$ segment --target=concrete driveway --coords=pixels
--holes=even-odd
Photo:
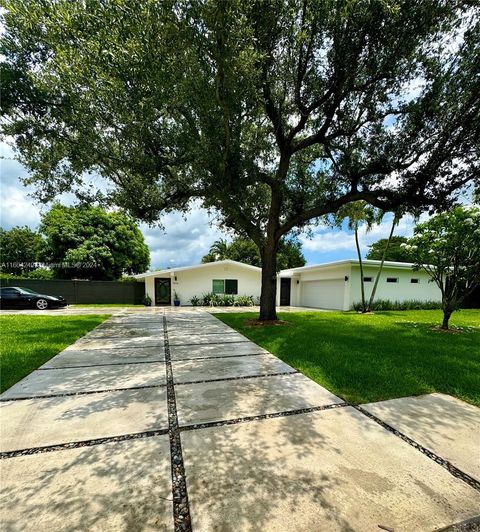
[[[431,531],[476,518],[480,512],[479,409],[440,394],[353,407],[223,324],[205,310],[153,309],[149,312],[120,312],[1,395],[1,497],[0,522],[4,531],[88,530],[311,531],[383,530]]]

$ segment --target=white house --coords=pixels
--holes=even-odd
[[[280,271],[278,280],[277,301],[278,305],[285,305],[344,310],[350,310],[354,303],[361,300],[361,280],[359,264],[358,260],[351,259]],[[419,300],[424,301],[441,301],[441,292],[435,283],[430,282],[430,276],[424,271],[414,271],[411,263],[385,261],[376,291],[375,299],[388,299],[394,301]],[[381,261],[371,260],[363,260],[366,297],[370,296],[379,266]]]
[[[182,306],[191,305],[191,299],[195,296],[200,297],[206,293],[211,293],[254,296],[254,298],[260,297],[261,283],[261,268],[230,260],[224,260],[215,262],[151,272],[135,275],[137,279],[145,281],[145,289],[146,295],[150,296],[154,305],[168,305],[173,304],[174,292],[178,295]]]
[[[206,293],[245,295],[259,298],[261,289],[261,268],[229,260],[215,262],[151,272],[137,275],[137,279],[145,281],[145,290],[155,305],[173,305],[174,294],[177,293],[182,305],[190,305],[194,296],[200,297]],[[358,260],[351,259],[279,271],[278,277],[277,304],[283,306],[293,306],[345,310],[351,309],[354,303],[360,301],[360,274]],[[441,301],[441,292],[424,271],[413,271],[413,264],[385,261],[377,289],[376,299],[436,301]],[[366,295],[369,297],[381,261],[364,260],[364,272]]]

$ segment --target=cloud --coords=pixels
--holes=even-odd
[[[231,239],[212,224],[212,217],[203,209],[194,205],[191,212],[185,217],[179,213],[166,214],[161,221],[164,228],[152,227],[141,223],[140,228],[150,249],[151,255],[151,269],[156,269],[177,266],[175,267],[199,263],[213,242],[220,238]],[[0,225],[6,230],[18,225],[27,225],[33,229],[37,228],[41,218],[41,214],[49,209],[49,205],[38,204],[29,194],[33,193],[33,187],[25,187],[20,180],[28,175],[27,171],[14,157],[13,151],[6,143],[0,143],[0,173],[1,177],[0,188]],[[71,194],[62,196],[61,200],[62,204],[71,205],[75,201]]]
[[[151,269],[171,267],[177,267],[199,263],[214,241],[223,238],[230,239],[214,225],[212,225],[212,218],[205,210],[194,206],[186,217],[178,213],[172,213],[163,217],[161,221],[164,228],[150,227],[143,224],[140,227],[151,252]]]
[[[322,261],[322,254],[330,254],[334,252],[350,251],[352,258],[356,257],[356,250],[353,231],[349,231],[345,226],[341,229],[333,229],[323,226],[315,230],[311,239],[306,235],[301,235],[300,238],[305,251],[312,253],[318,263]],[[391,227],[392,219],[391,215],[387,215],[381,224],[373,226],[369,232],[364,226],[359,229],[359,240],[362,253],[365,254],[368,250],[368,245],[373,243],[382,238],[388,238]],[[414,224],[413,218],[409,216],[405,216],[396,228],[394,233],[395,235],[412,236]]]

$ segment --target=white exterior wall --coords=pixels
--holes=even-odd
[[[422,271],[415,271],[403,268],[384,267],[380,277],[376,292],[375,299],[388,299],[392,301],[420,300],[423,301],[441,301],[441,294],[440,290],[435,283],[429,282],[430,278],[426,272]],[[351,308],[353,303],[361,301],[360,271],[358,265],[352,265],[352,273],[350,279],[350,284],[349,307]],[[378,268],[374,267],[365,266],[364,271],[364,277],[372,277],[372,282],[365,282],[365,288],[366,298],[369,298],[373,287]],[[394,277],[398,278],[398,283],[386,283],[386,277]],[[418,284],[411,283],[411,278],[416,278],[420,280]]]
[[[291,305],[342,310],[350,310],[355,302],[359,302],[361,298],[360,275],[358,264],[345,263],[324,267],[319,267],[297,272],[293,271],[288,272],[284,275],[292,276]],[[416,272],[408,268],[385,266],[379,281],[376,294],[376,299],[388,299],[394,301],[416,300],[427,301],[441,301],[440,289],[433,283],[429,282],[430,277],[423,271]],[[366,297],[370,296],[378,266],[364,265],[364,276],[372,278],[372,282],[365,283]],[[398,283],[386,283],[386,277],[398,277]],[[411,278],[418,278],[420,283],[416,284],[410,282]],[[280,290],[280,282],[277,289]]]
[[[145,284],[146,292],[155,302],[154,285],[155,285],[154,278],[159,277],[164,278],[169,276],[171,280],[172,296],[172,304],[173,304],[173,291],[178,293],[182,306],[186,306],[191,305],[190,300],[194,295],[201,298],[203,294],[212,292],[212,283],[213,279],[238,279],[238,295],[247,295],[255,298],[260,297],[261,283],[261,272],[253,270],[232,264],[224,264],[212,263],[207,266],[185,270],[176,271],[172,268],[170,275],[162,274],[157,276],[153,275],[145,278]]]
[[[154,289],[154,278],[153,276],[151,277],[147,277],[144,279],[145,283],[145,294],[149,296],[150,297],[152,301],[152,305],[154,305],[155,298]]]
[[[333,266],[330,268],[321,268],[309,270],[300,273],[299,293],[299,306],[345,310],[349,309],[349,281],[345,281],[345,276],[350,277],[350,264],[343,264],[345,265]]]

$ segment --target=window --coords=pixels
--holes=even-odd
[[[398,278],[388,277],[387,276],[386,282],[389,283],[398,283]]]
[[[214,279],[212,282],[212,292],[215,294],[224,294],[225,292],[225,283],[223,279],[222,280]]]
[[[363,280],[365,282],[372,282],[372,277],[364,277]]]
[[[226,279],[225,282],[225,293],[228,294],[234,295],[238,294],[238,280],[234,279]]]
[[[417,284],[419,283],[419,279],[417,278],[411,278],[411,283],[413,284]]]
[[[21,293],[15,288],[2,288],[1,290],[1,294],[4,295],[15,295]]]
[[[212,282],[212,292],[215,294],[225,294],[234,295],[238,294],[238,280],[234,279],[214,279]]]

